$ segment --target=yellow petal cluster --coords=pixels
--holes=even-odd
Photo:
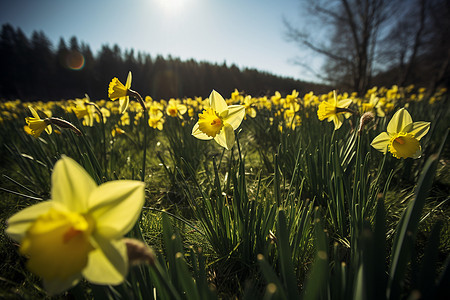
[[[163,117],[163,113],[159,110],[150,110],[150,112],[148,122],[149,126],[155,129],[157,129],[161,131],[163,128],[164,121]]]
[[[228,150],[232,148],[235,140],[234,130],[236,130],[240,125],[245,115],[245,107],[242,105],[230,105],[229,107],[223,97],[217,92],[214,89],[209,96],[209,107],[204,110],[199,116],[199,121],[193,126],[192,135],[199,139],[206,140],[214,139],[218,144]]]
[[[327,101],[322,101],[319,105],[317,112],[318,117],[320,121],[327,119],[328,123],[329,122],[333,121],[335,126],[335,130],[339,129],[343,125],[344,116],[347,117],[344,110],[352,103],[352,99],[348,99],[338,100],[335,91],[332,93],[334,94],[333,98],[332,98]]]
[[[382,132],[372,141],[371,146],[377,150],[384,153],[388,151],[396,158],[417,158],[421,156],[422,150],[419,141],[429,130],[430,126],[430,122],[413,122],[410,115],[406,109],[402,108],[396,112],[388,124],[386,132]]]
[[[121,83],[117,77],[114,77],[109,84],[108,93],[109,98],[113,101],[119,99],[119,110],[121,114],[125,112],[128,107],[129,103],[129,94],[128,92],[131,87],[132,76],[131,72],[129,72],[127,78],[126,84],[124,85]]]
[[[26,117],[25,120],[27,124],[24,128],[24,129],[26,133],[31,135],[36,138],[38,138],[44,130],[49,134],[53,133],[52,132],[52,128],[50,124],[50,123],[45,120],[41,119],[36,111],[33,107],[29,106],[29,110],[30,110],[33,116],[34,117]]]
[[[167,114],[168,115],[172,117],[178,117],[182,118],[182,114],[183,116],[185,114],[187,110],[187,106],[183,104],[182,104],[180,100],[170,99],[167,106],[166,110]]]

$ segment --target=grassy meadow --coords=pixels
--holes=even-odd
[[[426,89],[415,87],[372,88],[364,95],[337,92],[320,95],[295,90],[289,95],[252,96],[236,90],[230,95],[223,94],[226,105],[214,103],[207,96],[181,99],[154,99],[131,90],[129,85],[125,85],[126,92],[117,101],[82,98],[53,102],[39,101],[28,103],[17,100],[0,103],[0,139],[1,143],[0,216],[0,298],[13,299],[257,299],[444,299],[449,291],[450,224],[449,220],[450,158],[447,138],[450,118],[449,93],[443,89],[430,94]],[[17,212],[55,197],[52,187],[58,179],[52,179],[54,166],[62,157],[70,157],[82,167],[97,185],[124,180],[143,181],[145,201],[134,225],[125,237],[133,242],[127,244],[127,265],[125,279],[118,284],[101,284],[87,276],[54,293],[48,293],[55,286],[43,283],[30,266],[23,241],[33,239],[31,229],[24,228],[22,241],[5,232],[10,224],[6,221]],[[133,249],[139,253],[137,258],[131,255]],[[42,247],[53,247],[51,241]]]

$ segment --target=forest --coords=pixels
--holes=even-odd
[[[305,91],[324,92],[330,90],[326,85],[310,83],[278,76],[252,69],[239,69],[236,65],[216,64],[205,62],[198,62],[192,59],[185,61],[170,56],[166,57],[159,55],[153,58],[150,54],[120,49],[119,45],[103,45],[97,54],[93,53],[88,45],[73,37],[68,42],[61,38],[56,49],[44,33],[34,31],[29,39],[20,28],[14,28],[8,24],[3,24],[0,36],[0,64],[2,71],[0,75],[0,99],[9,100],[20,99],[26,101],[44,101],[83,97],[87,94],[94,99],[103,99],[108,96],[105,87],[112,77],[132,71],[136,79],[133,84],[144,95],[149,95],[155,99],[165,99],[181,97],[207,96],[212,88],[227,94],[231,93],[236,88],[255,95],[271,94],[277,91],[286,94],[295,89]]]

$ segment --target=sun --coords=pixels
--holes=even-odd
[[[155,1],[158,5],[165,13],[169,14],[173,14],[178,12],[185,8],[187,3],[190,0],[157,0]]]

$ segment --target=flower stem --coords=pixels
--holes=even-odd
[[[148,111],[146,110],[143,111],[144,117],[144,130],[143,149],[143,153],[142,168],[141,181],[145,182],[146,161],[147,140],[147,136],[148,118]]]
[[[103,158],[104,170],[104,174],[107,175],[107,168],[106,149],[106,141],[105,126],[105,122],[103,114],[99,106],[93,102],[89,102],[86,104],[94,106],[95,109],[98,114],[101,121],[102,130],[103,144]]]
[[[146,161],[146,157],[147,139],[148,116],[148,112],[143,99],[141,95],[137,92],[133,90],[129,89],[127,91],[127,95],[134,97],[141,105],[143,110],[144,118],[144,132],[143,147],[143,151],[142,168],[141,181],[145,182]]]

